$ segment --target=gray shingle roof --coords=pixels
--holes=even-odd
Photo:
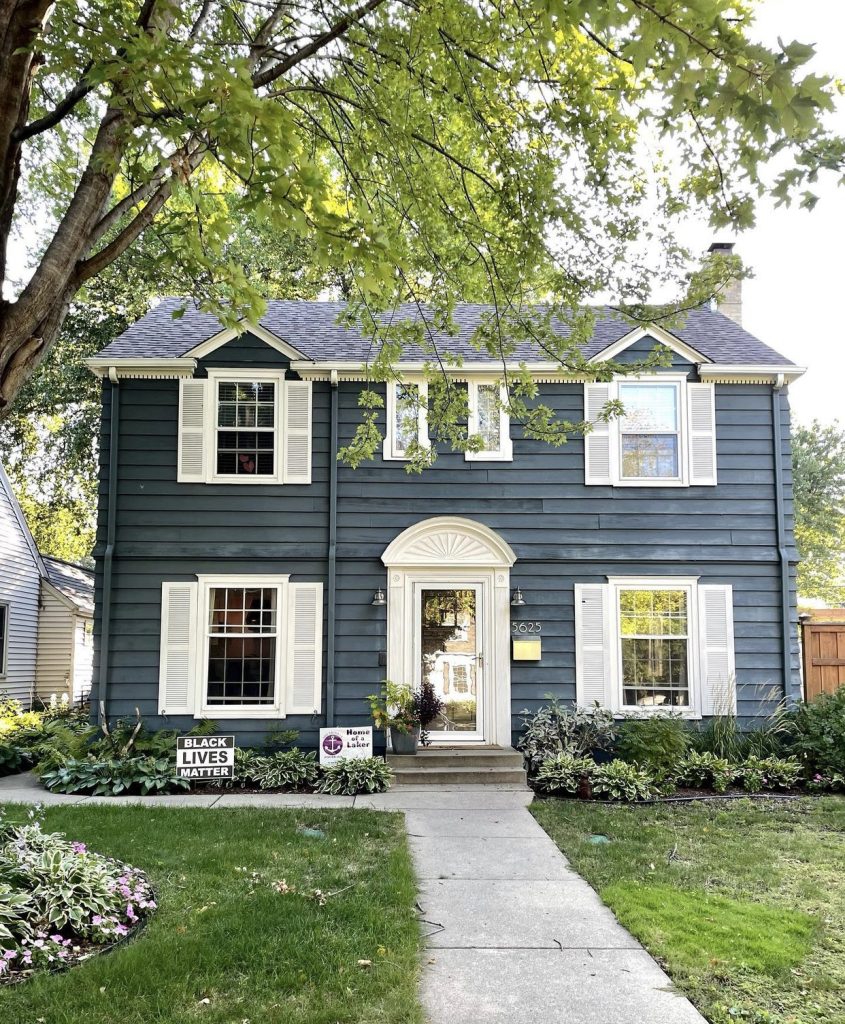
[[[49,582],[58,590],[72,601],[83,611],[94,612],[94,574],[81,566],[48,556],[42,556]]]
[[[346,308],[345,303],[328,301],[271,300],[260,325],[299,350],[310,360],[319,362],[329,360],[364,362],[371,353],[371,342],[359,332],[339,325],[336,321]],[[218,319],[180,298],[166,298],[98,354],[102,358],[172,358],[184,355],[222,329]],[[705,307],[690,311],[681,327],[673,327],[671,333],[716,363],[736,364],[791,365],[790,361],[753,336],[725,315]],[[452,338],[441,337],[441,342],[452,353],[477,362],[487,361],[491,357],[475,348],[470,339],[481,318],[491,307],[478,304],[461,304],[452,315],[459,327],[459,333]],[[606,307],[598,308],[594,333],[585,351],[588,356],[595,355],[631,331],[631,323]],[[548,358],[531,344],[521,344],[513,357],[518,360],[543,360]],[[419,315],[415,305],[401,307],[397,319],[414,319]],[[406,359],[424,358],[424,353],[407,349]],[[182,318],[174,319],[173,312],[183,307],[187,308]],[[566,325],[558,324],[559,333],[565,337],[568,333]]]

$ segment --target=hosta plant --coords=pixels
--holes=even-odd
[[[710,788],[719,793],[724,793],[733,781],[738,772],[737,766],[709,751],[691,751],[676,765],[675,780],[678,785],[694,788]]]
[[[392,773],[389,767],[382,759],[373,757],[361,759],[345,759],[324,768],[316,787],[318,792],[335,795],[356,795],[360,793],[372,793],[385,791],[389,787],[392,777]]]
[[[72,793],[82,792],[94,795],[115,795],[132,792],[144,794],[158,793],[190,789],[188,781],[177,776],[174,763],[168,758],[140,756],[131,758],[98,760],[93,757],[80,759],[70,758],[57,767],[43,772],[41,780],[45,787],[53,792]]]
[[[0,982],[17,980],[40,968],[55,969],[87,955],[94,946],[108,944],[127,934],[157,906],[146,876],[137,869],[88,850],[84,843],[68,841],[63,834],[44,832],[36,819],[23,824],[0,819]]]
[[[550,794],[559,793],[576,794],[579,790],[582,779],[591,777],[596,767],[595,763],[589,758],[574,756],[568,753],[562,753],[543,762],[534,779],[534,783],[537,789]]]
[[[617,759],[604,764],[595,765],[591,779],[593,795],[602,796],[612,800],[629,801],[645,800],[655,795],[656,789],[652,775],[645,768]]]
[[[303,752],[297,748],[264,756],[257,756],[250,759],[246,769],[251,780],[262,789],[296,789],[312,786],[317,780],[319,769],[314,752]]]
[[[796,757],[780,758],[772,756],[763,758],[751,755],[740,766],[739,773],[744,789],[749,792],[758,792],[762,790],[791,789],[797,784],[802,775],[802,765]]]

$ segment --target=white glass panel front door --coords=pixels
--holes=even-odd
[[[424,680],[429,680],[444,704],[443,712],[427,728],[433,743],[452,743],[484,740],[483,705],[483,658],[482,653],[483,587],[476,583],[451,584],[436,582],[414,584],[415,660],[415,685],[418,689]]]

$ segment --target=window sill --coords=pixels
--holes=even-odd
[[[234,719],[276,720],[285,718],[286,714],[280,707],[274,707],[265,709],[252,706],[215,705],[201,709],[193,714],[195,720],[211,719],[215,721]]]
[[[693,709],[682,711],[661,706],[650,708],[613,709],[613,719],[620,721],[634,721],[651,717],[675,717],[683,720],[694,721],[700,721],[703,717],[701,713]]]

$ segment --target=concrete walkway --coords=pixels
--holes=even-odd
[[[0,801],[50,804],[131,803],[218,808],[241,806],[282,807],[356,807],[404,812],[420,890],[418,906],[427,946],[421,994],[430,1024],[703,1024],[704,1018],[675,989],[657,963],[616,920],[591,887],[570,868],[566,859],[526,809],[533,794],[479,786],[449,789],[405,787],[377,795],[353,798],[277,794],[100,798],[47,794],[30,775],[0,778]]]

